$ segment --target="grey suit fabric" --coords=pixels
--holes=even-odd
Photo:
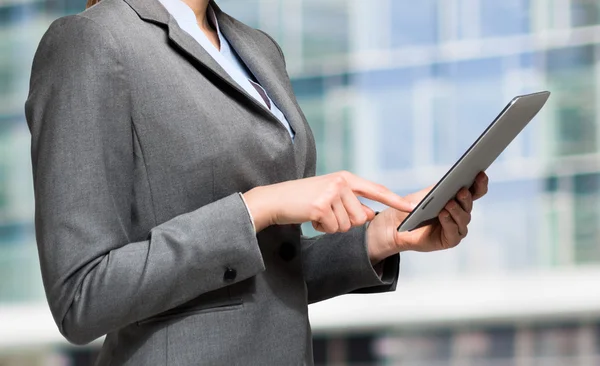
[[[32,157],[36,206],[35,221],[40,260],[47,300],[59,329],[70,342],[84,344],[107,334],[97,365],[289,365],[312,364],[311,336],[306,304],[350,292],[374,292],[395,290],[400,257],[387,258],[382,280],[375,273],[367,257],[364,226],[345,233],[305,239],[299,225],[272,226],[256,235],[239,193],[258,186],[315,175],[315,144],[309,126],[295,99],[280,48],[270,37],[237,21],[215,7],[222,31],[264,88],[283,111],[297,134],[293,145],[286,129],[271,113],[239,87],[177,23],[156,0],[105,0],[82,13],[57,19],[46,32],[36,52],[25,111],[32,138]]]

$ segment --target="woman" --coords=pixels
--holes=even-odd
[[[464,189],[439,216],[441,222],[406,234],[394,230],[427,189],[402,199],[383,187],[343,171],[315,178],[315,144],[310,130],[293,94],[281,50],[268,35],[246,26],[220,11],[215,3],[204,0],[103,0],[80,14],[56,19],[42,39],[34,60],[26,114],[32,136],[32,155],[36,203],[36,230],[45,289],[52,313],[61,333],[72,343],[83,344],[106,334],[98,365],[289,365],[312,364],[311,337],[306,304],[351,292],[378,292],[395,290],[400,252],[406,250],[429,251],[453,247],[466,236],[473,200],[487,193],[487,177],[482,173],[470,191]],[[357,196],[373,199],[391,207],[378,215],[360,203]],[[300,224],[309,221],[325,235],[311,239],[301,236]]]

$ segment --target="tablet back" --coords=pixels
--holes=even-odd
[[[550,94],[548,91],[515,97],[479,137],[474,143],[400,225],[398,231],[409,231],[434,222],[441,211],[448,202],[453,199],[461,188],[471,186],[479,172],[485,171],[510,143],[536,115],[546,102]]]

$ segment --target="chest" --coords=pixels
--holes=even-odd
[[[243,192],[257,186],[298,178],[304,170],[298,165],[315,164],[307,161],[306,151],[310,150],[305,133],[311,133],[307,125],[299,128],[293,142],[285,127],[274,117],[270,118],[245,96],[209,69],[182,52],[178,52],[163,34],[157,33],[138,41],[147,42],[147,46],[127,55],[125,67],[129,69],[132,103],[134,107],[132,117],[138,149],[137,153],[143,160],[143,168],[154,191],[154,200],[182,212],[204,205],[235,192]],[[170,211],[169,216],[178,213]],[[298,123],[305,124],[300,118]],[[287,118],[298,118],[292,115]]]

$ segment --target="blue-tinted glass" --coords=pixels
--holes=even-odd
[[[571,12],[571,23],[574,27],[595,25],[600,23],[600,5],[597,0],[570,0]]]
[[[310,1],[302,1],[303,17],[303,35],[302,33],[304,57],[309,58],[321,58],[325,56],[345,54],[348,50],[349,40],[348,17],[348,10],[346,2],[336,2]]]
[[[249,26],[256,28],[260,26],[260,7],[259,0],[246,0],[242,1],[236,0],[219,0],[218,5],[222,10]]]
[[[490,81],[495,80],[504,72],[503,59],[499,58],[488,58],[486,59],[472,59],[457,62],[453,64],[452,75],[455,79],[459,81],[463,79],[479,79],[483,78],[485,79],[489,78]]]
[[[453,74],[455,66],[454,63],[447,63],[449,62],[439,63],[435,62],[431,64],[431,75],[435,78],[442,79],[446,78],[450,78]]]
[[[410,89],[406,89],[402,90],[396,89],[376,95],[377,100],[375,102],[378,107],[380,140],[380,154],[381,168],[385,170],[405,169],[411,167],[414,161],[413,150],[414,143],[413,138],[414,135],[412,94]]]
[[[538,200],[541,188],[538,180],[517,180],[501,181],[503,172],[498,164],[493,164],[488,171],[490,178],[489,192],[483,200],[477,202],[477,205],[485,214],[478,223],[478,228],[486,236],[481,239],[485,242],[487,237],[491,243],[502,243],[499,247],[495,248],[499,253],[499,258],[495,259],[503,268],[527,268],[533,265],[536,259],[536,248],[539,217],[541,210]]]
[[[381,164],[382,169],[405,169],[411,166],[414,158],[413,153],[413,146],[414,124],[413,113],[414,104],[413,88],[416,82],[429,78],[432,70],[428,67],[417,67],[392,70],[382,70],[365,72],[353,75],[350,82],[359,90],[370,98],[379,119],[380,143]]]
[[[445,95],[435,98],[432,103],[433,125],[433,158],[435,164],[451,165],[460,155],[457,145],[458,135],[460,133],[457,128],[456,113],[456,103],[454,97],[454,92],[450,95]]]
[[[596,194],[600,193],[600,174],[595,173],[593,174],[588,174],[576,175],[574,178],[574,189],[576,194],[586,195],[587,194]]]
[[[577,67],[588,66],[594,64],[595,58],[595,45],[584,45],[586,46],[566,47],[568,48],[552,49],[546,52],[546,67],[549,72],[553,72],[572,69]]]
[[[85,8],[85,2],[80,0],[62,0],[64,4],[64,8],[66,13],[77,13],[83,11]]]
[[[531,52],[527,52],[519,55],[520,61],[520,65],[523,69],[535,67],[536,66],[538,62],[539,54],[538,54]]]
[[[350,82],[359,89],[366,92],[377,91],[384,91],[390,89],[403,89],[413,85],[416,81],[425,79],[431,76],[431,67],[415,67],[413,68],[375,70],[354,74],[356,75],[351,76]]]
[[[597,126],[595,120],[595,109],[591,110],[586,106],[575,104],[570,106],[566,100],[564,105],[559,106],[557,113],[558,120],[556,126],[557,146],[559,155],[573,155],[589,153],[597,151],[597,140],[596,136]],[[577,95],[579,90],[571,88],[572,95]],[[562,96],[565,100],[573,98]]]
[[[529,0],[504,0],[500,1],[492,0],[484,0],[479,2],[481,9],[481,36],[485,37],[496,36],[504,36],[524,33],[529,30],[530,12],[530,4]]]
[[[36,4],[26,3],[18,3],[15,5],[8,5],[4,6],[0,5],[0,29],[5,26],[16,23],[22,21],[27,20],[32,18],[36,11]]]
[[[503,79],[500,62],[488,60],[480,60],[480,62],[476,61],[458,63],[455,72],[456,91],[457,127],[458,131],[457,142],[458,153],[462,154],[493,120],[504,106],[506,102],[503,98],[502,89],[498,86],[502,85]]]
[[[576,262],[585,263],[600,261],[600,229],[600,174],[595,173],[593,174],[583,174],[574,176],[573,186],[575,195],[574,199],[575,249],[575,258]]]
[[[64,15],[73,14],[78,13],[84,10],[86,5],[86,1],[76,0],[49,0],[42,2],[45,7],[45,12],[54,13],[56,14],[56,17]]]
[[[544,190],[547,192],[553,193],[559,190],[559,181],[558,177],[554,176],[550,176],[545,179],[544,183]]]
[[[390,2],[391,4],[392,29],[391,42],[393,47],[412,45],[432,44],[436,42],[438,38],[438,0],[421,0],[417,1],[407,0],[395,0]]]
[[[434,99],[433,121],[434,125],[434,159],[437,164],[449,164],[461,156],[472,143],[494,119],[506,102],[502,100],[502,90],[497,86],[502,85],[504,72],[502,59],[496,58],[467,60],[454,63],[442,63],[433,65],[431,71],[435,78],[450,86],[450,91],[441,96]]]
[[[7,26],[12,20],[13,11],[13,7],[7,6],[0,6],[0,26]]]
[[[324,92],[324,86],[323,77],[317,76],[318,77],[299,78],[292,80],[292,86],[297,97],[302,98],[308,96],[313,96],[315,97],[322,96]]]

